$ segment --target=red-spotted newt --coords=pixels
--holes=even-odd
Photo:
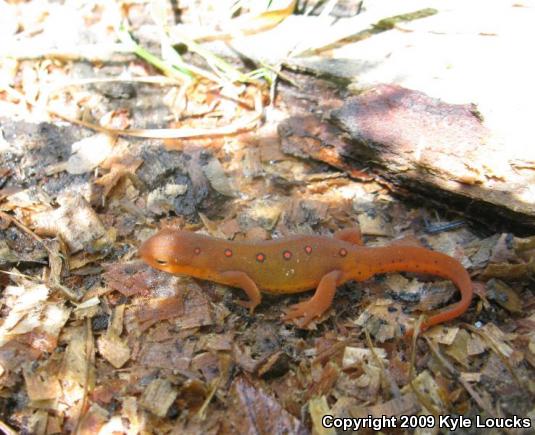
[[[336,287],[349,280],[364,281],[376,274],[402,271],[434,275],[451,280],[461,292],[461,300],[443,311],[429,317],[421,324],[421,330],[458,317],[466,311],[470,304],[473,292],[471,279],[464,267],[455,259],[447,255],[416,246],[394,245],[383,247],[363,247],[359,229],[351,228],[337,232],[333,237],[300,235],[268,241],[229,241],[180,230],[164,229],[144,242],[139,251],[144,261],[153,267],[174,274],[186,275],[243,289],[250,300],[237,302],[252,311],[261,301],[261,291],[274,294],[293,294],[316,288],[315,294],[308,300],[291,306],[284,319],[301,321],[299,326],[306,326],[311,320],[320,316],[331,306]]]

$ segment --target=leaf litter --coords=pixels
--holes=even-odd
[[[354,170],[352,178],[324,164],[284,154],[275,125],[281,113],[267,113],[265,126],[254,132],[230,128],[258,121],[256,91],[267,101],[267,89],[242,83],[234,105],[226,92],[208,92],[210,85],[202,81],[176,93],[175,98],[188,97],[169,109],[178,124],[191,133],[187,141],[119,139],[102,132],[90,136],[79,127],[33,129],[19,122],[11,125],[19,134],[0,134],[0,271],[2,278],[0,338],[0,429],[9,434],[12,428],[28,433],[236,433],[334,433],[320,425],[324,414],[351,417],[447,414],[496,416],[518,414],[535,418],[533,372],[535,368],[535,300],[533,293],[535,238],[498,233],[490,235],[467,226],[436,232],[426,232],[430,210],[410,206],[391,196],[388,186]],[[306,296],[266,297],[253,315],[234,303],[241,291],[152,270],[136,259],[137,246],[158,229],[167,225],[235,240],[263,240],[297,233],[324,234],[359,224],[370,247],[400,242],[424,245],[453,256],[466,265],[478,289],[470,310],[459,320],[432,328],[413,344],[402,340],[403,329],[422,314],[449,304],[457,296],[453,286],[413,274],[393,274],[343,286],[325,316],[305,331],[279,321],[282,309]],[[55,106],[68,113],[81,115],[83,106],[106,99],[113,107],[100,106],[86,114],[121,130],[144,118],[144,103],[155,107],[162,99],[156,87],[147,92],[140,87],[133,102],[130,92],[109,91],[103,99],[96,88],[70,87],[63,97],[51,96]],[[48,63],[38,66],[24,60],[18,67],[27,99],[39,102],[41,89],[30,85],[42,75],[64,80],[73,64]],[[275,17],[256,15],[270,25],[283,17],[289,9],[281,7]],[[0,98],[11,106],[26,103],[11,93]],[[453,221],[458,217],[444,212],[434,223]],[[132,63],[130,69],[148,74],[146,65]],[[132,4],[130,13],[140,13],[142,4]],[[223,138],[211,135],[222,132],[233,133]],[[34,28],[42,18],[24,25]]]

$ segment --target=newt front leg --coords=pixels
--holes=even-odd
[[[240,288],[245,291],[249,299],[248,301],[240,300],[235,303],[249,309],[251,314],[252,314],[256,306],[260,304],[261,300],[261,293],[254,281],[245,273],[241,271],[227,271],[220,274],[225,281],[227,285]]]

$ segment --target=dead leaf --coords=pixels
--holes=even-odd
[[[168,340],[156,343],[154,342],[149,342],[144,345],[140,353],[140,360],[143,365],[152,368],[163,368],[173,370],[189,370],[195,348],[195,344],[190,341],[185,341],[173,338]]]
[[[134,176],[136,171],[142,164],[143,160],[130,157],[123,158],[115,158],[105,162],[101,165],[105,169],[109,169],[108,173],[96,179],[95,184],[105,187],[103,193],[104,199],[108,197],[111,191],[123,177],[130,177],[133,181],[135,185],[138,181]]]
[[[236,433],[289,433],[299,435],[304,435],[308,432],[304,425],[297,419],[286,411],[274,398],[266,393],[261,389],[255,387],[243,378],[239,377],[233,383],[231,389],[230,398],[232,405],[229,409],[228,419],[231,426]]]
[[[132,307],[129,315],[133,315],[139,324],[139,330],[142,332],[154,324],[159,321],[184,315],[184,305],[182,296],[173,296],[175,297],[143,299],[144,300],[139,301],[139,305]]]

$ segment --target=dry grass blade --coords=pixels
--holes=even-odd
[[[80,409],[80,413],[77,419],[75,430],[73,431],[74,435],[79,433],[80,424],[87,409],[88,405],[88,398],[90,375],[90,369],[93,362],[94,364],[94,347],[92,331],[91,326],[91,319],[86,317],[85,328],[86,354],[87,361],[86,370],[84,376],[84,388],[83,393],[82,404]]]
[[[206,411],[216,392],[221,382],[222,376],[220,376],[215,380],[214,379],[213,384],[208,395],[197,413],[197,415],[200,420],[204,420],[206,416]]]
[[[145,138],[162,139],[179,139],[194,138],[209,137],[233,135],[245,131],[252,130],[256,125],[262,116],[262,112],[257,112],[245,119],[225,126],[211,129],[197,129],[193,128],[173,129],[130,129],[126,130],[107,128],[88,122],[79,120],[49,109],[48,112],[71,123],[104,133],[126,136]]]
[[[417,398],[421,405],[436,416],[440,415],[441,412],[424,396],[421,393],[415,386],[414,383],[415,378],[414,375],[414,371],[416,356],[416,343],[418,338],[421,325],[424,319],[424,315],[421,315],[418,319],[414,328],[414,332],[411,339],[411,353],[410,358],[409,381],[409,385],[411,389]]]
[[[255,128],[258,122],[262,118],[264,110],[262,102],[262,97],[260,91],[254,95],[254,112],[250,115],[224,126],[209,129],[187,128],[171,129],[167,128],[161,129],[140,129],[142,128],[122,129],[107,128],[93,123],[73,118],[48,107],[46,110],[51,114],[74,124],[79,125],[97,131],[109,134],[136,137],[160,139],[177,139],[209,137],[232,135]],[[50,91],[48,95],[48,99],[62,90],[72,86],[103,82],[108,83],[122,80],[110,78],[103,79],[90,79],[73,82]],[[148,80],[141,79],[126,79],[123,81],[133,81],[135,82],[177,84],[175,82],[163,79],[159,81],[152,78]],[[20,97],[30,104],[35,104],[27,100],[24,96],[20,95]],[[237,100],[237,104],[242,103]]]
[[[278,9],[267,10],[258,14],[247,14],[231,20],[229,26],[234,30],[226,32],[212,32],[208,34],[195,36],[195,41],[200,42],[207,42],[219,40],[229,40],[244,35],[250,35],[269,30],[275,27],[292,14],[296,6],[297,0],[290,0],[287,5]]]
[[[401,393],[399,388],[397,384],[391,375],[388,369],[384,365],[381,359],[377,354],[375,350],[375,347],[372,342],[368,329],[364,328],[365,335],[368,346],[375,361],[378,366],[381,370],[382,376],[388,381],[391,393],[396,398],[401,397]]]
[[[18,433],[18,432],[14,430],[5,423],[4,422],[0,420],[0,431],[1,431],[6,435],[17,435]]]

